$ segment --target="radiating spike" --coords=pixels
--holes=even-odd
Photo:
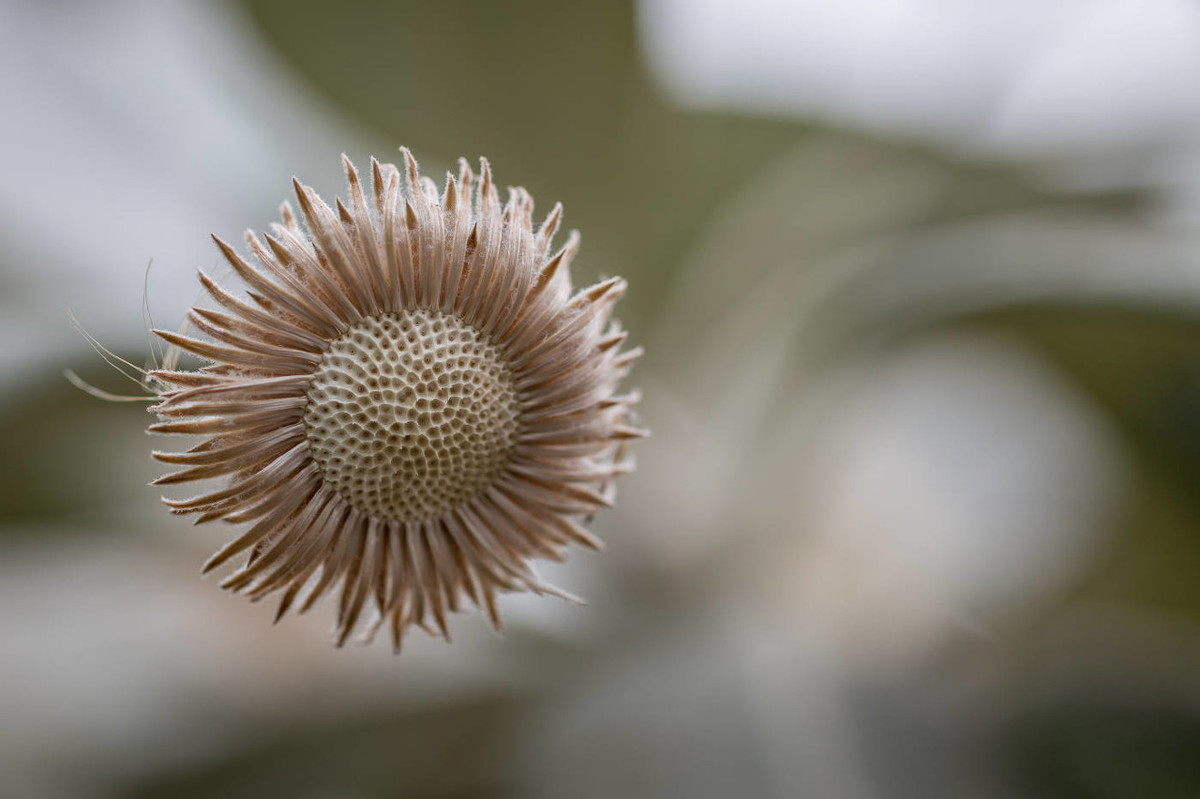
[[[420,177],[419,168],[416,160],[408,148],[403,146],[398,149],[402,155],[405,165],[406,170],[408,187],[410,196],[415,195],[421,191],[420,184]]]
[[[353,216],[347,211],[347,216],[356,235],[361,255],[366,257],[366,282],[376,310],[384,310],[390,306],[390,298],[392,293],[384,264],[386,260],[376,239],[374,228],[358,173],[350,159],[343,154],[343,164],[347,177],[353,209]]]
[[[213,239],[227,261],[242,280],[266,299],[265,304],[262,299],[256,300],[268,307],[282,307],[308,320],[320,328],[327,328],[330,320],[326,319],[303,298],[284,287],[276,285],[267,280],[237,254],[230,245],[213,234]]]
[[[372,178],[372,185],[374,193],[377,214],[382,216],[384,208],[384,198],[386,186],[386,181],[379,161],[372,155],[370,159]]]
[[[335,205],[339,219],[346,228],[355,228],[355,219],[340,198],[335,198]]]
[[[293,177],[293,186],[296,196],[313,236],[314,244],[330,264],[346,292],[360,309],[372,309],[373,304],[362,277],[356,270],[350,253],[352,246],[343,227],[337,223],[333,212],[310,187],[305,186]]]
[[[284,226],[299,237],[304,234],[300,227],[297,218],[289,201],[285,200],[281,204],[279,210],[280,216]]]
[[[553,208],[537,231],[536,238],[536,245],[534,253],[535,260],[540,263],[544,259],[545,255],[549,250],[562,218],[563,208],[561,203],[555,203]]]

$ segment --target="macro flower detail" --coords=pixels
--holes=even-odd
[[[447,615],[470,599],[502,630],[496,595],[517,590],[571,597],[539,580],[529,563],[535,558],[563,559],[568,544],[601,547],[580,519],[613,502],[613,478],[633,469],[627,442],[646,434],[631,421],[637,394],[616,392],[641,349],[622,349],[626,335],[610,315],[627,284],[615,277],[572,294],[569,267],[580,241],[575,231],[554,255],[550,247],[562,215],[558,204],[535,232],[531,197],[516,187],[502,206],[485,159],[478,180],[464,160],[440,193],[404,149],[404,170],[372,159],[371,204],[354,166],[344,156],[350,199],[331,208],[307,186],[294,182],[300,216],[285,202],[270,235],[245,237],[257,267],[217,238],[217,245],[246,288],[242,298],[200,271],[200,279],[216,307],[194,307],[187,320],[200,335],[155,331],[163,340],[208,362],[196,371],[157,370],[150,373],[158,389],[156,433],[201,436],[185,453],[154,452],[155,459],[182,467],[154,482],[167,485],[217,477],[218,487],[192,498],[163,500],[174,512],[249,526],[208,561],[205,573],[242,554],[245,560],[221,585],[256,600],[279,592],[277,620],[295,605],[304,612],[326,593],[339,595],[335,640],[340,647],[358,629],[368,641],[387,623],[397,650],[411,625],[448,638]]]

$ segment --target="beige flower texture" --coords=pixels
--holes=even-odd
[[[440,193],[405,149],[402,168],[372,160],[371,202],[354,166],[343,157],[349,184],[348,201],[331,208],[308,187],[294,181],[300,216],[285,202],[270,235],[245,235],[255,266],[218,238],[216,243],[244,285],[244,297],[199,274],[212,302],[191,309],[187,321],[201,336],[155,331],[163,340],[206,361],[197,371],[155,370],[151,376],[161,388],[150,432],[203,437],[185,453],[154,452],[155,459],[183,467],[155,481],[165,485],[218,477],[217,488],[189,499],[163,499],[173,512],[248,526],[206,563],[206,572],[242,554],[244,562],[221,585],[256,600],[280,591],[277,620],[295,605],[303,613],[325,594],[338,594],[335,641],[342,646],[357,629],[367,641],[387,622],[397,651],[410,625],[448,638],[447,615],[471,599],[502,630],[496,595],[515,590],[569,596],[539,580],[529,564],[533,558],[563,559],[568,543],[600,548],[581,520],[613,501],[613,478],[632,469],[627,443],[646,434],[631,419],[637,392],[618,394],[618,385],[642,351],[622,348],[627,335],[609,315],[627,284],[616,276],[573,294],[568,267],[579,246],[577,232],[553,255],[550,250],[563,210],[557,204],[535,232],[529,193],[514,187],[503,206],[485,159],[478,180],[464,160]]]

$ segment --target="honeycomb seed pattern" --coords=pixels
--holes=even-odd
[[[326,480],[353,506],[382,520],[413,521],[437,517],[479,493],[506,467],[516,436],[518,405],[511,372],[500,351],[472,326],[453,315],[413,309],[363,319],[332,342],[315,371],[308,391],[304,419],[312,453]]]

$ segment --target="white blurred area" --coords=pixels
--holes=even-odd
[[[103,3],[0,1],[0,96],[9,110],[0,136],[0,338],[0,402],[26,375],[53,373],[87,347],[68,323],[67,308],[73,309],[86,329],[111,349],[126,351],[146,348],[142,303],[144,282],[156,324],[173,330],[197,295],[196,268],[211,269],[219,263],[210,233],[240,243],[242,230],[271,222],[296,173],[323,191],[341,187],[339,152],[362,158],[371,148],[360,131],[337,115],[290,74],[232,6],[222,2],[118,0]]]
[[[1111,157],[1194,137],[1200,120],[1200,99],[1192,89],[1200,80],[1200,8],[1187,0],[864,0],[836,3],[818,0],[640,0],[639,10],[644,53],[659,82],[678,100],[694,106],[809,119],[824,118],[885,133],[934,142],[953,151],[974,154],[1078,157],[1080,152]]]
[[[709,507],[709,526],[677,532],[712,544],[705,569],[659,553],[668,570],[706,573],[692,607],[634,653],[594,670],[590,682],[544,719],[530,748],[540,796],[602,797],[620,795],[879,797],[903,795],[930,778],[939,784],[928,796],[1021,796],[1018,788],[990,789],[980,783],[994,765],[966,738],[958,742],[957,762],[944,760],[946,742],[979,708],[970,706],[996,688],[996,668],[1007,659],[1012,628],[1092,566],[1122,512],[1127,485],[1122,453],[1103,417],[1050,366],[1020,345],[996,337],[939,335],[918,339],[887,353],[843,362],[812,399],[773,419],[757,449],[693,454],[728,459],[724,479],[738,477]],[[938,718],[911,741],[855,727],[864,687],[893,698],[921,692]],[[641,459],[651,485],[634,489],[638,502],[679,470],[667,450],[680,446],[670,427]],[[904,786],[875,783],[879,768],[861,738],[881,738],[883,748],[912,752]],[[927,727],[931,718],[904,710],[896,722],[905,728]],[[962,669],[942,662],[948,651],[968,654],[967,686]],[[622,769],[611,769],[612,750],[622,751]],[[726,374],[729,387],[744,374]]]
[[[781,559],[779,606],[800,608],[800,630],[828,635],[854,668],[872,671],[919,665],[949,637],[977,635],[996,644],[998,626],[1046,599],[1083,572],[1101,550],[1123,507],[1125,477],[1121,450],[1103,417],[1049,365],[1013,342],[978,336],[945,336],[916,341],[889,356],[865,359],[839,378],[841,402],[824,414],[816,435],[782,439],[778,469],[795,480],[791,514],[803,536],[793,559]]]

